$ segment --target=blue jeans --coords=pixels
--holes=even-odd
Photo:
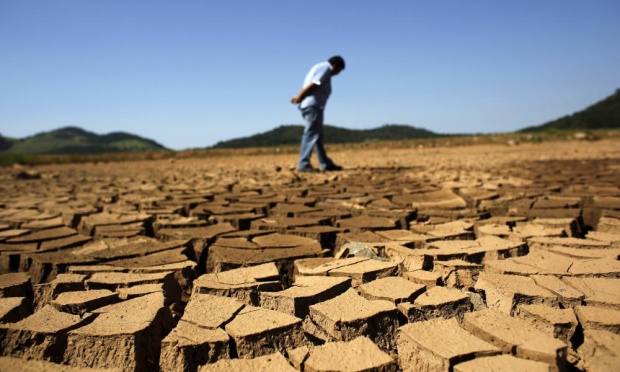
[[[321,169],[323,170],[334,165],[331,159],[327,156],[323,141],[323,109],[315,106],[310,106],[301,109],[302,116],[306,122],[306,126],[302,135],[300,149],[300,155],[298,165],[298,169],[302,169],[311,167],[311,157],[313,149],[316,149],[317,156]]]

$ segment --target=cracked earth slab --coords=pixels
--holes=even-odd
[[[310,306],[310,313],[304,324],[304,329],[314,336],[325,341],[349,341],[360,336],[367,336],[383,350],[390,350],[394,348],[393,334],[398,324],[396,306],[390,302],[381,300],[371,301],[359,296],[354,290],[350,289],[342,295],[315,305]]]
[[[398,366],[395,360],[387,354],[382,351],[369,339],[365,337],[360,337],[348,342],[330,342],[320,346],[303,347],[289,351],[289,359],[291,363],[297,370],[312,371],[358,371],[381,372],[389,372],[398,370]]]
[[[463,329],[501,349],[505,353],[510,353],[516,356],[547,363],[555,370],[562,370],[566,367],[567,345],[563,342],[543,333],[527,322],[513,317],[494,309],[489,309],[465,314],[463,322]]]
[[[399,328],[397,344],[400,362],[403,371],[418,371],[422,370],[449,371],[459,362],[485,356],[497,355],[501,353],[499,348],[474,336],[461,328],[455,319],[432,319],[434,320],[422,321],[408,324]]]
[[[303,319],[309,314],[309,307],[317,303],[323,302],[340,295],[351,288],[351,279],[343,277],[299,276],[292,286],[282,291],[274,292],[261,292],[260,303],[261,307],[279,311]]]
[[[220,273],[204,274],[194,281],[194,293],[210,294],[236,298],[249,305],[259,305],[259,292],[264,291],[278,291],[283,289],[278,270],[274,263],[265,263],[265,264],[230,270]]]
[[[89,324],[68,332],[67,346],[63,360],[70,365],[77,366],[102,368],[110,366],[127,370],[150,370],[157,367],[160,353],[160,344],[165,335],[171,331],[173,325],[172,316],[169,309],[164,306],[164,296],[160,293],[155,293],[103,307],[94,311],[95,319]]]

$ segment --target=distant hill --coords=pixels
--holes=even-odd
[[[406,125],[385,125],[378,128],[365,130],[355,130],[326,125],[324,127],[325,143],[355,143],[371,141],[383,141],[400,140],[435,137],[440,135],[430,131]],[[247,137],[218,142],[211,148],[235,148],[264,147],[298,145],[300,142],[304,127],[300,125],[282,125],[270,131]]]
[[[1,152],[8,149],[12,146],[12,140],[4,137],[0,134],[0,152]]]
[[[104,135],[100,135],[75,127],[67,127],[40,133],[21,139],[8,139],[0,136],[0,154],[25,154],[29,155],[50,154],[95,154],[121,152],[139,152],[168,151],[165,147],[154,141],[124,132],[114,132]]]
[[[533,126],[522,129],[518,132],[528,132],[552,130],[582,130],[605,129],[616,129],[620,128],[620,88],[614,94],[592,105],[581,111],[575,113],[549,122],[539,126]]]

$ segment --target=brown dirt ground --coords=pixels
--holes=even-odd
[[[329,154],[344,171],[312,174],[295,172],[296,155],[237,155],[194,158],[0,168],[0,370],[11,369],[223,370],[227,368],[277,370],[352,369],[373,371],[418,370],[465,370],[474,365],[512,369],[591,370],[613,368],[620,360],[620,138],[593,141],[572,140],[520,145],[494,144],[446,147],[376,148],[329,147]],[[384,293],[366,283],[398,276],[413,283],[384,291],[391,296],[369,296],[368,288]],[[366,247],[358,253],[340,247],[350,242]],[[311,281],[309,276],[346,278],[351,280]],[[230,297],[221,305],[211,296]]]

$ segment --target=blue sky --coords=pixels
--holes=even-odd
[[[355,1],[231,0],[224,1],[88,0],[0,0],[0,134],[20,138],[65,126],[77,126],[101,134],[120,130],[151,138],[172,149],[208,147],[220,141],[265,132],[283,124],[302,124],[302,119],[290,98],[299,91],[305,74],[312,65],[338,53],[346,59],[347,69],[333,80],[333,93],[326,110],[326,123],[348,128],[367,129],[387,124],[408,124],[441,133],[476,133],[509,132],[578,111],[612,94],[620,85],[620,0],[547,0]]]

